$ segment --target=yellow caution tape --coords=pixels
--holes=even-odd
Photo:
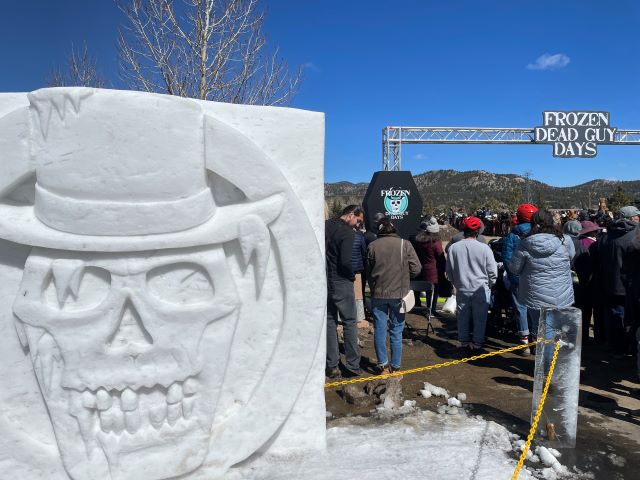
[[[333,382],[325,383],[323,387],[328,388],[344,385],[365,382],[416,373],[454,365],[460,364],[509,352],[515,351],[533,346],[539,343],[554,343],[554,340],[546,340],[542,339],[535,342],[515,346],[466,358],[449,361],[438,364],[399,371],[386,374],[364,377],[360,377]]]

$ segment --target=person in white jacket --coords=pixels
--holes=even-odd
[[[482,349],[484,343],[491,288],[495,284],[497,277],[497,266],[491,248],[486,244],[476,241],[477,236],[482,225],[481,221],[476,217],[471,216],[466,218],[463,222],[464,239],[456,243],[450,247],[446,264],[446,275],[456,289],[458,338],[461,348],[466,349],[470,348],[476,352]],[[471,336],[471,325],[473,325],[473,332]]]

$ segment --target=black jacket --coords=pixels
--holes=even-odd
[[[325,223],[326,270],[328,288],[331,292],[334,281],[346,280],[353,281],[355,277],[352,267],[352,251],[355,233],[353,229],[340,219],[329,219]]]
[[[640,327],[640,230],[637,230],[636,233],[626,249],[623,267],[623,277],[627,283],[627,304],[625,310],[625,325],[632,327]]]
[[[598,266],[601,277],[605,296],[622,296],[626,295],[626,288],[624,276],[622,270],[624,256],[638,230],[638,223],[630,221],[626,219],[621,219],[612,224],[608,227],[607,232],[598,243]]]
[[[589,256],[589,250],[582,244],[577,236],[569,235],[574,245],[575,253],[571,263],[572,269],[577,275],[581,286],[585,286],[588,284],[592,274],[592,262]]]

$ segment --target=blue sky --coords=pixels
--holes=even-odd
[[[587,0],[492,1],[272,0],[262,2],[269,11],[264,31],[291,65],[306,65],[305,80],[292,106],[326,113],[325,180],[368,181],[374,171],[381,169],[381,131],[385,125],[501,127],[533,127],[542,123],[542,110],[610,110],[612,126],[622,129],[640,129],[640,100],[637,94],[640,83],[640,5],[632,0],[609,1]],[[51,68],[63,64],[72,44],[81,45],[85,40],[105,76],[117,78],[116,31],[121,20],[119,12],[110,0],[4,1],[0,22],[0,91],[28,91],[42,86]],[[534,178],[558,186],[579,184],[594,178],[640,180],[640,146],[600,146],[596,159],[560,159],[552,157],[552,146],[427,145],[403,147],[403,168],[418,173],[431,169],[450,168],[461,170],[482,169],[495,172],[520,173],[530,169]]]

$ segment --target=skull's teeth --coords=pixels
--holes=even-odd
[[[189,419],[190,418],[193,411],[193,407],[195,402],[195,398],[193,397],[185,397],[182,402],[182,412],[185,419]]]
[[[167,410],[167,420],[170,426],[174,426],[177,421],[182,417],[182,403],[176,403],[174,404],[169,404]]]
[[[80,413],[75,411],[79,408],[90,415],[94,413],[97,422],[96,427],[106,433],[120,434],[125,430],[132,435],[136,434],[139,430],[152,427],[159,431],[165,425],[173,427],[181,420],[189,420],[193,414],[196,395],[199,389],[199,382],[192,378],[188,378],[183,382],[174,382],[166,389],[158,384],[152,392],[147,392],[143,389],[139,392],[129,387],[121,391],[100,388],[96,391],[86,390],[73,397],[76,406],[73,415],[79,417]]]
[[[96,396],[96,405],[98,410],[102,411],[106,410],[110,408],[112,404],[112,398],[110,394],[106,390],[102,388],[97,391]]]
[[[139,411],[136,410],[132,411],[128,411],[124,412],[125,421],[126,429],[130,434],[133,434],[139,430],[141,426],[142,422],[141,415]]]
[[[116,406],[105,411],[100,411],[99,415],[100,421],[100,426],[103,432],[107,433],[111,431],[117,433],[121,433],[125,426],[125,421],[123,412]]]
[[[138,395],[131,389],[127,388],[122,392],[121,397],[121,409],[124,411],[132,411],[138,408]]]
[[[167,404],[163,405],[158,405],[152,406],[149,412],[149,417],[150,421],[154,428],[159,429],[162,425],[167,415]]]
[[[177,404],[182,400],[183,396],[183,391],[182,387],[179,383],[175,382],[169,387],[166,398],[168,404]]]
[[[97,409],[96,398],[92,392],[88,390],[86,390],[82,392],[82,404],[84,408],[89,409]]]
[[[191,377],[185,380],[182,386],[182,388],[184,395],[194,395],[199,390],[199,386],[198,381]]]

